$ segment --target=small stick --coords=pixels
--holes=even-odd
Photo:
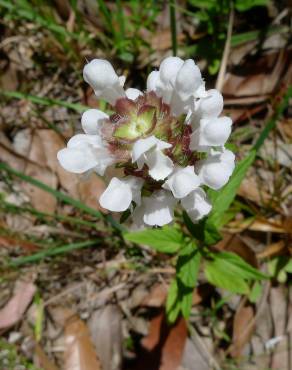
[[[223,54],[219,72],[218,75],[216,83],[216,89],[220,91],[221,91],[224,83],[225,75],[227,64],[227,62],[230,50],[232,33],[233,26],[234,20],[234,10],[232,4],[231,7],[229,18],[228,28],[227,32],[227,36]]]

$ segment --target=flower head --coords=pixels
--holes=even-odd
[[[122,178],[113,177],[99,200],[102,207],[114,212],[122,212],[130,209],[136,227],[151,226],[162,226],[173,221],[175,206],[180,203],[194,223],[208,214],[212,207],[203,188],[209,187],[218,190],[227,183],[234,169],[234,154],[223,147],[231,132],[232,120],[228,117],[219,117],[223,107],[223,96],[215,89],[207,91],[198,66],[191,59],[184,61],[177,57],[167,57],[161,64],[159,70],[150,73],[147,80],[147,90],[142,92],[134,88],[123,89],[125,78],[117,75],[110,63],[106,60],[96,59],[86,65],[83,73],[85,81],[91,85],[97,97],[105,99],[113,108],[114,113],[110,116],[97,109],[90,109],[83,114],[81,122],[85,134],[77,134],[69,140],[67,147],[58,153],[59,162],[66,170],[77,173],[94,171],[102,176],[108,167],[114,165],[123,169],[124,174]]]

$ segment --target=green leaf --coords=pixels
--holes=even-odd
[[[268,2],[268,0],[236,0],[235,2],[235,6],[236,10],[244,12],[256,6],[267,6]]]
[[[201,257],[199,250],[195,244],[190,242],[181,249],[177,262],[176,269],[176,278],[172,282],[169,291],[166,304],[166,311],[168,320],[171,324],[176,320],[180,312],[187,319],[190,315],[192,304],[193,291],[196,284],[200,265]]]
[[[270,278],[268,276],[257,269],[253,267],[242,259],[241,257],[234,253],[228,252],[222,252],[212,255],[217,264],[219,264],[235,274],[245,279],[251,279],[258,280]]]
[[[216,226],[210,221],[206,218],[202,220],[195,224],[194,225],[185,211],[183,215],[184,220],[187,227],[190,232],[197,240],[201,241],[205,244],[207,245],[211,245],[216,243],[222,239],[222,238]]]
[[[190,288],[194,288],[196,284],[197,277],[200,263],[201,255],[196,245],[192,242],[191,242],[183,248],[180,253],[177,262],[176,269],[177,273],[176,275],[184,287]]]
[[[171,254],[176,252],[182,247],[183,243],[183,234],[179,231],[173,227],[167,226],[159,229],[146,229],[141,231],[129,233],[124,233],[124,238],[129,241],[135,242],[135,243],[148,245],[159,252],[165,253],[169,253]]]
[[[234,293],[247,294],[249,290],[248,285],[243,278],[238,277],[226,269],[222,266],[215,264],[210,261],[207,261],[205,269],[205,274],[208,281],[212,284],[216,286],[227,290]]]
[[[220,252],[212,255],[213,259],[206,262],[206,266],[205,273],[208,281],[216,286],[226,289],[232,292],[241,294],[245,294],[249,293],[249,287],[247,281],[252,280],[260,280],[269,277],[262,273],[247,263],[237,255],[233,253],[227,252]]]
[[[256,281],[253,286],[250,292],[249,297],[248,297],[250,302],[255,303],[257,302],[262,293],[262,285],[257,281]]]

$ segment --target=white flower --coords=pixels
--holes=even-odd
[[[128,99],[132,100],[136,100],[139,96],[143,95],[143,94],[140,90],[133,88],[128,88],[125,92],[126,95]]]
[[[110,165],[114,163],[114,160],[107,149],[104,145],[100,136],[96,135],[91,135],[79,134],[72,137],[67,144],[67,148],[62,149],[57,153],[57,157],[59,161],[63,168],[70,172],[80,174],[85,172],[89,170],[93,170],[100,175],[104,174],[106,168]]]
[[[83,76],[85,81],[90,84],[94,91],[97,97],[103,98],[111,104],[114,105],[117,99],[124,97],[125,93],[123,89],[124,78],[119,78],[112,66],[108,61],[101,59],[95,59],[85,65],[83,72]]]
[[[194,151],[206,151],[206,148],[209,147],[223,146],[226,142],[231,132],[232,120],[228,117],[222,117],[218,118],[205,118],[200,120],[199,127],[193,132],[191,136],[190,149]]]
[[[161,63],[159,71],[154,71],[150,73],[147,82],[147,91],[153,91],[157,93],[157,95],[162,97],[165,104],[170,104],[172,114],[176,116],[188,111],[193,103],[194,98],[206,96],[203,80],[199,69],[192,59],[184,61],[178,57],[168,57]]]
[[[138,206],[141,201],[141,189],[143,185],[144,181],[142,179],[131,176],[129,176],[121,180],[115,177],[111,179],[110,183],[106,189],[100,197],[99,201],[102,207],[111,211],[118,212],[122,212],[128,209],[133,200]]]
[[[183,198],[181,202],[182,206],[187,212],[189,216],[193,222],[196,222],[205,216],[211,211],[212,207],[211,203],[209,202],[205,193],[201,188],[199,188],[193,191],[184,198]]]
[[[125,77],[119,76],[108,61],[100,59],[94,59],[84,67],[83,73],[85,81],[91,85],[97,97],[105,100],[112,105],[110,116],[97,109],[90,109],[82,115],[81,123],[85,134],[78,134],[71,138],[66,147],[57,154],[60,164],[69,171],[76,173],[94,171],[103,176],[107,167],[114,164],[124,172],[120,178],[113,177],[99,200],[102,207],[114,212],[123,212],[130,208],[135,228],[142,228],[148,226],[163,226],[173,221],[175,207],[178,202],[185,209],[192,221],[196,222],[211,211],[212,206],[201,185],[217,190],[227,183],[234,169],[235,155],[223,147],[231,133],[232,120],[228,117],[219,117],[223,109],[223,98],[219,91],[214,89],[207,91],[200,70],[193,60],[189,59],[185,61],[178,57],[168,57],[162,61],[159,70],[151,72],[147,79],[147,90],[143,92],[135,88],[124,89]]]
[[[97,109],[89,109],[83,113],[81,120],[82,127],[85,133],[91,135],[100,135],[100,130],[105,120],[109,118],[109,116],[103,112]]]
[[[186,197],[191,191],[195,189],[200,185],[200,181],[199,177],[195,174],[194,170],[194,166],[188,166],[184,168],[180,167],[175,170],[173,174],[172,173],[162,187],[172,191],[174,197],[180,199]]]
[[[141,169],[146,163],[149,168],[149,175],[154,179],[158,181],[164,179],[172,172],[173,168],[173,163],[171,159],[162,152],[163,149],[171,148],[171,144],[165,142],[156,138],[154,135],[146,139],[140,139],[136,141],[133,147],[132,156],[132,161],[137,163],[139,169]]]
[[[143,197],[144,211],[144,215],[143,220],[147,225],[154,226],[162,226],[168,224],[173,221],[173,214],[175,205],[177,201],[174,199],[170,193],[162,190],[158,191],[154,191],[150,197]]]
[[[224,186],[228,181],[234,169],[234,164],[235,158],[234,154],[230,151],[225,149],[222,153],[220,152],[213,152],[209,155],[207,159],[201,162],[200,168],[198,174],[200,178],[202,183],[206,185],[215,190],[217,190]]]

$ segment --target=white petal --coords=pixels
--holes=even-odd
[[[154,136],[153,135],[145,139],[140,139],[135,142],[133,146],[132,153],[132,160],[133,164],[135,162],[145,153],[156,146],[157,146],[157,148],[161,150],[166,149],[171,147],[172,145],[168,143],[158,139]]]
[[[84,67],[83,74],[84,80],[92,86],[97,97],[103,98],[111,104],[114,105],[117,99],[125,96],[125,93],[121,85],[122,81],[117,75],[112,66],[108,61],[101,59],[94,59]]]
[[[217,117],[219,116],[223,109],[223,99],[222,95],[219,91],[215,89],[212,89],[207,91],[207,97],[202,99],[199,101],[198,110],[199,113],[202,118]]]
[[[184,62],[181,58],[177,57],[167,57],[167,58],[163,60],[160,66],[159,71],[160,80],[165,84],[170,84],[174,87],[177,75],[181,67],[183,66]]]
[[[134,231],[143,229],[147,226],[146,225],[144,222],[145,207],[144,204],[140,204],[142,205],[136,207],[133,212],[132,215],[133,224],[132,225],[130,229]]]
[[[128,88],[125,92],[126,95],[128,99],[133,100],[133,101],[137,99],[140,95],[144,95],[143,94],[140,90],[133,88]]]
[[[99,201],[100,205],[104,208],[114,212],[122,212],[129,208],[132,201],[132,193],[130,185],[125,182],[118,179],[119,178],[113,177],[108,186],[101,196],[100,195]]]
[[[158,139],[155,138],[155,136],[151,136],[145,139],[140,139],[135,142],[133,146],[132,153],[132,162],[136,162],[143,154],[156,145]]]
[[[99,148],[103,147],[103,145],[101,137],[97,135],[78,134],[74,136],[68,141],[67,146],[69,148],[80,148],[87,147],[90,145],[95,148]]]
[[[153,71],[148,75],[147,82],[147,90],[148,92],[152,91],[156,92],[157,88],[157,84],[159,79],[159,72],[157,71]]]
[[[123,87],[125,83],[126,79],[126,76],[122,76],[124,75],[118,77],[120,86]]]
[[[183,64],[183,60],[177,57],[168,57],[162,61],[159,71],[159,78],[157,82],[157,90],[158,94],[162,97],[163,101],[167,104],[171,102],[173,94],[175,87],[175,82],[179,71]]]
[[[123,179],[123,182],[129,185],[131,189],[132,193],[132,200],[138,205],[142,204],[141,203],[141,190],[143,186],[144,182],[144,180],[140,178],[133,176],[128,176]]]
[[[160,151],[161,150],[156,149],[146,154],[146,161],[145,161],[149,168],[149,175],[154,179],[157,181],[165,179],[172,171],[174,166],[172,160],[167,156]]]
[[[207,197],[204,191],[200,188],[198,188],[190,193],[190,194],[181,201],[182,206],[187,212],[192,221],[195,222],[207,215],[211,210],[212,206]]]
[[[107,60],[99,59],[93,59],[92,61],[85,65],[83,72],[83,76],[85,81],[92,86],[95,91],[102,91],[106,88],[114,85],[119,83],[119,79],[111,64]]]
[[[67,170],[71,172],[78,173],[82,173],[87,171],[90,169],[94,169],[99,175],[103,175],[106,168],[110,165],[114,163],[114,159],[108,150],[104,145],[100,136],[96,135],[77,134],[70,139],[64,152],[60,150],[61,154],[58,154],[58,158],[62,166]],[[72,159],[69,157],[72,156]]]
[[[226,152],[226,150],[224,153],[215,155],[213,156],[209,156],[206,160],[202,161],[201,166],[199,172],[199,176],[203,184],[205,184],[211,188],[217,190],[224,186],[228,181],[234,169],[234,158],[232,162],[232,156],[230,151]]]
[[[203,82],[200,70],[193,60],[189,59],[184,62],[178,73],[175,83],[176,92],[183,101],[189,98],[200,86]]]
[[[191,136],[190,149],[193,150],[198,150],[202,146],[223,146],[227,140],[230,135],[231,131],[232,120],[228,117],[219,117],[221,118],[201,119],[200,124],[198,129],[193,132]]]
[[[164,184],[163,187],[164,188],[172,191],[174,197],[180,199],[186,197],[189,193],[195,189],[200,185],[200,181],[199,177],[195,174],[194,170],[194,166],[189,166],[177,169],[168,179]]]
[[[97,159],[93,152],[88,148],[64,148],[57,153],[57,158],[61,165],[64,169],[70,172],[76,173],[78,174],[83,173],[93,168],[98,164]]]
[[[104,121],[109,118],[109,116],[103,112],[97,109],[89,109],[83,113],[81,120],[82,127],[85,133],[88,134],[93,135],[98,134],[100,133],[100,129]]]
[[[173,219],[173,212],[176,202],[176,201],[171,194],[162,190],[153,192],[152,197],[146,197],[142,199],[145,205],[145,213],[143,219],[146,224],[152,226],[162,226],[170,223]]]

